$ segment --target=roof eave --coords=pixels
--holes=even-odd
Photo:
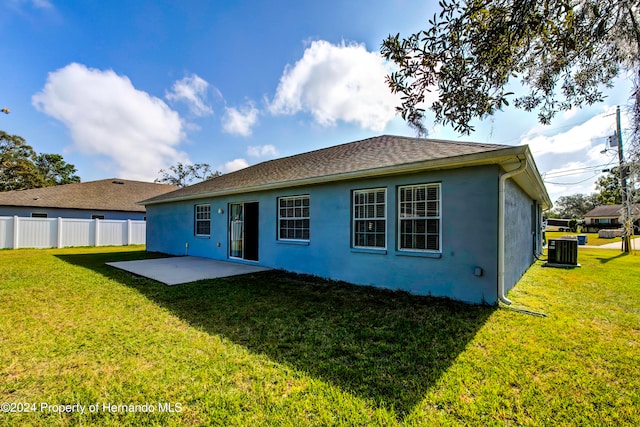
[[[544,206],[551,206],[551,202],[534,163],[530,152],[527,146],[516,146],[508,148],[458,156],[383,167],[322,176],[250,186],[240,188],[226,189],[206,192],[157,200],[147,199],[137,203],[145,206],[216,197],[234,194],[238,194],[309,185],[395,174],[404,174],[421,171],[444,169],[452,169],[464,167],[494,164],[503,166],[512,162],[519,158],[527,157],[528,163],[528,170],[533,187],[538,187],[536,192]]]

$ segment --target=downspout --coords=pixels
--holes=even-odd
[[[520,161],[520,165],[517,169],[507,172],[499,177],[499,196],[498,227],[499,238],[498,241],[498,299],[509,306],[513,302],[505,296],[505,194],[506,180],[524,171],[527,166],[526,158]]]

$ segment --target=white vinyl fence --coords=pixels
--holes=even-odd
[[[145,244],[146,240],[146,222],[139,220],[97,220],[66,218],[31,218],[12,216],[14,217],[0,217],[0,249],[68,247],[75,246],[95,246]]]

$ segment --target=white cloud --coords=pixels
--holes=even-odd
[[[586,159],[591,163],[604,164],[613,161],[617,162],[617,149],[612,149],[606,145],[606,139],[602,138],[600,144],[595,145],[588,150],[586,154]]]
[[[170,101],[181,101],[187,104],[191,113],[198,117],[207,116],[213,114],[213,108],[206,104],[207,94],[209,83],[194,73],[174,83],[171,92],[167,91],[165,97]]]
[[[226,162],[223,168],[224,172],[228,173],[229,172],[233,172],[238,170],[243,169],[249,166],[248,162],[244,159],[240,158],[238,158],[231,161],[227,162]]]
[[[245,106],[238,109],[231,107],[225,108],[225,114],[222,119],[223,125],[223,131],[230,134],[247,137],[251,135],[253,126],[257,125],[259,110],[250,102]]]
[[[8,5],[14,9],[19,10],[23,5],[31,6],[36,9],[54,9],[53,5],[50,1],[46,0],[8,0]]]
[[[528,144],[535,155],[572,153],[587,150],[591,148],[593,144],[603,144],[604,138],[612,134],[615,130],[615,119],[610,116],[615,109],[608,108],[605,113],[595,116],[581,124],[571,127],[569,130],[549,136],[538,134],[542,132],[549,132],[546,128],[541,125],[537,126],[526,135],[522,141],[522,144]]]
[[[37,8],[48,9],[53,8],[53,7],[52,3],[47,0],[32,0],[31,3]]]
[[[579,110],[579,108],[578,107],[574,107],[562,113],[562,118],[563,120],[567,120],[576,116],[576,115]]]
[[[369,52],[362,44],[344,44],[334,45],[326,41],[320,40],[311,43],[304,53],[302,58],[293,66],[287,65],[281,78],[274,98],[269,107],[270,113],[290,115],[303,111],[309,112],[317,123],[323,126],[333,126],[339,121],[358,124],[362,128],[380,132],[396,116],[395,108],[399,103],[399,98],[391,93],[385,81],[385,77],[390,71],[382,57],[376,52]]]
[[[535,157],[551,199],[556,201],[558,197],[580,193],[589,194],[595,192],[595,183],[598,177],[603,175],[602,170],[618,165],[617,152],[614,150],[604,151],[608,137],[614,134],[616,127],[615,106],[599,109],[600,113],[577,125],[572,125],[570,121],[575,120],[575,114],[568,114],[568,120],[564,118],[556,123],[550,128],[540,125],[530,131],[521,142],[529,145]],[[623,113],[621,119],[622,129],[629,127],[629,117]],[[549,135],[554,128],[558,133]]]
[[[127,77],[118,75],[112,70],[103,71],[89,68],[82,64],[73,63],[49,74],[44,89],[32,97],[32,103],[38,110],[64,123],[70,132],[74,148],[88,155],[97,156],[96,164],[103,163],[106,156],[114,169],[111,173],[123,178],[150,180],[156,178],[159,170],[177,162],[189,162],[187,155],[176,148],[185,136],[179,115],[168,107],[162,100],[136,89]]]
[[[249,146],[247,150],[247,154],[252,157],[260,157],[277,156],[277,152],[276,147],[270,144],[260,146]]]

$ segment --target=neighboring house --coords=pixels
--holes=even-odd
[[[600,228],[621,228],[622,224],[619,218],[623,217],[622,205],[618,204],[612,205],[602,205],[596,207],[584,215],[584,223],[587,227]],[[640,205],[634,203],[631,207],[631,216],[636,223],[640,217]]]
[[[141,202],[147,206],[147,250],[248,263],[359,284],[405,290],[416,294],[443,296],[474,303],[495,303],[514,285],[535,259],[534,254],[540,252],[542,211],[551,208],[551,203],[528,147],[459,142],[392,136],[381,136],[265,162]]]
[[[103,180],[16,191],[0,192],[0,216],[7,216],[53,218],[61,217],[66,218],[133,220],[142,220],[146,218],[146,211],[144,207],[136,202],[176,190],[175,186],[169,185],[112,178]]]

